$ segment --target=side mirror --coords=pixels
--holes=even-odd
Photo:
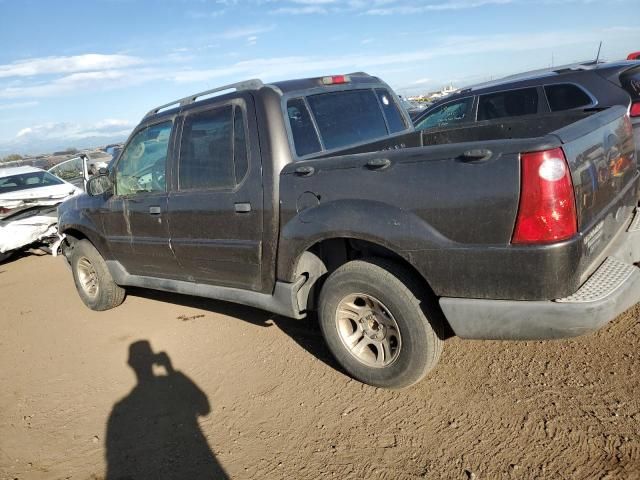
[[[100,172],[100,174],[96,176],[90,178],[87,183],[86,190],[87,194],[91,196],[96,196],[101,195],[105,193],[111,193],[113,190],[113,184],[109,176],[105,173]]]

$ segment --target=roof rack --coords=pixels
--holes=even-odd
[[[184,106],[195,102],[198,98],[225,90],[234,90],[239,91],[244,90],[259,89],[264,85],[262,81],[258,79],[252,79],[245,81],[231,84],[204,91],[159,106],[152,109],[146,114],[144,118],[157,114],[158,112],[171,106]]]

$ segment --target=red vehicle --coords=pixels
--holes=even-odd
[[[627,58],[627,60],[640,60],[640,51],[636,52],[634,52],[629,54]]]

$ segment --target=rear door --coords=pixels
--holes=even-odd
[[[183,117],[176,177],[173,190],[168,197],[169,220],[171,233],[171,244],[178,260],[191,281],[260,291],[263,226],[263,197],[262,174],[253,101],[249,94],[241,97],[186,111]]]

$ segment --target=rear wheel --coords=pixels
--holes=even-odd
[[[429,304],[425,299],[422,285],[409,270],[393,262],[383,259],[373,259],[366,261],[351,261],[340,267],[328,277],[321,291],[319,303],[319,320],[324,337],[333,355],[348,373],[358,380],[375,386],[389,388],[403,388],[418,382],[435,366],[441,354],[443,342],[440,325],[436,323],[435,315],[429,315]]]
[[[74,245],[71,257],[71,266],[76,287],[81,299],[92,310],[102,311],[114,308],[123,302],[125,295],[125,290],[116,284],[108,270],[105,261],[94,246],[87,240],[79,240]]]

